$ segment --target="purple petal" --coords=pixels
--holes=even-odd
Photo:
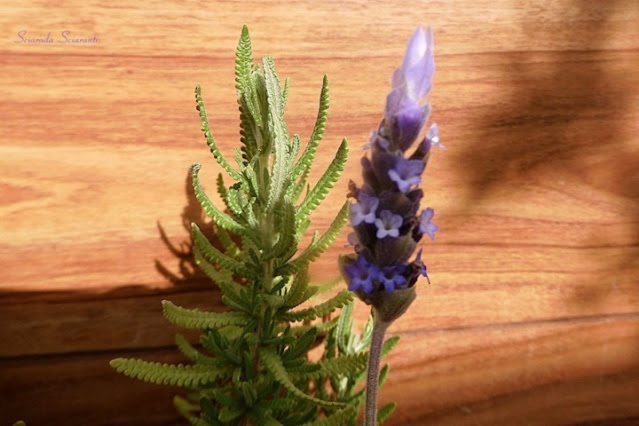
[[[393,75],[391,84],[393,89],[399,88],[404,95],[416,101],[424,97],[430,90],[432,78],[434,71],[434,55],[432,30],[429,26],[425,31],[422,27],[418,27],[409,41],[403,61],[402,66],[395,71]]]
[[[361,255],[359,255],[356,261],[352,264],[345,267],[345,270],[350,279],[348,285],[349,290],[354,291],[361,289],[367,293],[371,293],[373,289],[373,280],[379,275],[379,270],[375,265],[371,264]]]
[[[363,222],[366,223],[373,223],[376,217],[375,213],[379,203],[379,199],[360,190],[357,197],[358,202],[351,205],[350,212],[351,225],[356,226]]]
[[[394,214],[388,210],[383,210],[380,214],[378,219],[375,220],[375,224],[377,227],[377,233],[376,235],[379,240],[388,236],[395,238],[399,236],[399,229],[402,225],[404,219],[399,215]]]
[[[399,190],[404,193],[408,192],[411,186],[419,184],[421,180],[420,176],[426,166],[422,160],[410,160],[400,157],[394,167],[388,171],[388,176],[392,181],[396,183]]]
[[[422,107],[417,105],[402,110],[391,120],[393,124],[392,134],[394,142],[399,146],[402,151],[408,150],[415,140],[426,122],[430,113],[430,105],[428,104]]]
[[[379,282],[383,285],[387,293],[392,293],[396,288],[405,284],[406,283],[406,279],[402,274],[405,268],[403,265],[399,265],[395,266],[390,266],[382,268],[379,273],[377,278]]]
[[[422,234],[427,234],[433,241],[435,238],[435,232],[440,228],[435,224],[430,222],[434,215],[434,210],[430,207],[429,207],[422,211],[420,221],[419,229]]]

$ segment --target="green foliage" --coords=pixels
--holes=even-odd
[[[115,358],[109,364],[119,372],[129,377],[136,378],[151,383],[173,385],[189,388],[194,388],[215,382],[217,379],[225,374],[225,369],[221,367],[216,367],[209,365],[174,365],[150,362],[134,359]]]
[[[351,291],[343,290],[321,302],[314,302],[313,297],[329,288],[309,285],[309,264],[329,248],[347,221],[349,202],[344,204],[327,230],[321,235],[316,232],[310,244],[304,248],[297,247],[310,222],[310,216],[334,185],[345,165],[348,149],[346,140],[342,141],[333,160],[312,189],[308,182],[309,172],[325,130],[329,99],[328,78],[324,77],[316,122],[309,140],[302,154],[299,135],[290,135],[283,117],[289,90],[288,78],[283,87],[276,73],[274,59],[266,57],[259,66],[253,62],[248,28],[244,27],[237,48],[235,65],[235,85],[239,110],[241,148],[236,156],[237,170],[227,162],[212,135],[200,88],[196,86],[196,102],[204,135],[211,152],[232,182],[228,187],[222,174],[216,178],[216,189],[224,205],[217,207],[205,192],[199,173],[201,165],[193,164],[191,172],[194,193],[203,210],[213,221],[220,244],[213,245],[196,224],[192,224],[193,254],[195,262],[220,289],[228,312],[214,312],[178,306],[166,300],[162,302],[163,312],[168,321],[183,328],[201,330],[200,341],[195,345],[178,334],[175,345],[191,363],[174,365],[120,358],[111,361],[111,366],[124,375],[152,383],[180,386],[191,390],[188,398],[176,397],[174,403],[178,411],[193,425],[354,425],[362,399],[361,383],[368,359],[367,349],[370,342],[370,325],[362,335],[353,333],[353,297]],[[317,349],[323,354],[319,360],[309,361],[308,353]],[[296,201],[308,187],[302,202]],[[334,314],[340,309],[344,310],[342,317]],[[391,409],[384,407],[380,418]]]

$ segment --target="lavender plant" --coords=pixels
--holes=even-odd
[[[377,130],[370,134],[370,158],[365,155],[361,161],[364,184],[359,188],[351,180],[349,195],[356,200],[350,208],[350,222],[355,232],[348,237],[356,253],[340,257],[340,269],[348,284],[348,288],[372,308],[374,323],[368,370],[365,417],[365,425],[372,426],[377,424],[377,396],[380,355],[385,331],[390,324],[404,313],[416,297],[415,284],[420,275],[428,279],[426,266],[421,259],[421,250],[412,258],[418,243],[425,234],[434,239],[438,226],[431,222],[435,211],[429,207],[420,211],[420,203],[424,195],[419,185],[433,146],[439,145],[438,128],[434,123],[413,151],[408,152],[418,138],[429,117],[430,103],[422,104],[421,100],[430,92],[434,68],[432,29],[419,27],[410,40],[401,66],[393,73],[391,81],[392,88],[386,99],[384,116]]]
[[[176,408],[194,425],[354,425],[364,394],[358,387],[365,374],[372,329],[372,320],[361,335],[354,332],[350,315],[353,304],[352,293],[344,289],[324,302],[299,309],[300,305],[312,299],[320,288],[309,284],[309,264],[330,246],[348,219],[349,201],[345,203],[323,236],[315,233],[310,244],[301,251],[297,247],[310,222],[309,215],[315,210],[339,177],[347,158],[347,143],[344,139],[328,168],[312,188],[308,183],[310,169],[324,132],[329,102],[328,78],[324,77],[318,115],[309,141],[302,153],[299,135],[290,136],[283,114],[289,88],[288,79],[282,86],[276,74],[273,59],[265,57],[261,66],[253,63],[248,29],[244,26],[237,50],[235,74],[241,126],[241,149],[236,158],[236,169],[222,155],[211,132],[200,89],[196,87],[196,101],[206,141],[216,160],[234,182],[227,187],[221,172],[217,181],[217,189],[226,207],[225,211],[217,207],[204,192],[198,175],[200,164],[191,166],[193,189],[204,210],[213,220],[222,248],[213,247],[196,224],[192,224],[193,252],[197,264],[221,289],[228,312],[211,312],[177,306],[167,300],[162,303],[165,317],[174,324],[203,332],[197,347],[178,334],[176,345],[192,363],[174,365],[120,358],[110,361],[113,368],[127,376],[153,383],[181,386],[191,391],[187,399],[175,397]],[[308,351],[319,348],[320,360],[309,361]],[[381,351],[388,352],[397,339],[389,339]],[[331,314],[344,307],[344,315],[331,318]],[[391,407],[382,411],[380,417],[390,414]]]

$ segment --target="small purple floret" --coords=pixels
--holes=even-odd
[[[379,218],[375,220],[375,224],[377,227],[377,231],[376,235],[379,240],[388,236],[395,238],[399,236],[399,229],[402,225],[403,221],[402,216],[394,214],[388,210],[382,210]]]
[[[405,269],[404,265],[397,265],[395,266],[390,266],[382,268],[378,276],[378,281],[384,286],[386,293],[391,293],[398,287],[403,285],[407,282],[406,278],[402,274]]]
[[[357,203],[351,205],[350,211],[351,223],[354,227],[362,223],[374,223],[376,219],[375,213],[379,203],[379,199],[363,192],[360,192]]]
[[[410,160],[400,157],[393,168],[388,171],[389,178],[396,183],[399,190],[403,193],[408,192],[411,186],[419,184],[421,180],[420,176],[425,167],[425,163],[420,160]]]
[[[371,293],[373,290],[373,281],[379,276],[380,272],[378,267],[370,263],[361,255],[359,255],[356,261],[352,264],[345,267],[345,270],[349,277],[348,289],[352,291],[362,290],[366,293]]]
[[[422,211],[420,219],[419,231],[423,234],[427,234],[433,241],[435,238],[435,232],[439,229],[438,225],[431,222],[434,215],[434,209],[429,207]]]

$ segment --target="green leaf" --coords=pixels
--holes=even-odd
[[[388,375],[390,367],[389,364],[385,364],[381,369],[378,381],[378,386],[381,387],[384,383]]]
[[[368,359],[368,353],[356,353],[358,354],[342,355],[336,358],[332,358],[321,361],[320,364],[324,373],[331,376],[350,375],[357,374],[358,372],[366,370]]]
[[[292,344],[289,347],[282,357],[282,359],[286,361],[295,359],[305,354],[311,347],[315,343],[317,334],[317,328],[311,328]]]
[[[176,365],[145,361],[137,359],[131,359],[117,358],[110,361],[110,365],[119,372],[129,377],[156,384],[173,385],[189,388],[194,388],[212,383],[225,374],[224,369],[201,365],[186,365],[180,364]]]
[[[290,85],[290,81],[288,77],[285,80],[284,87],[282,93],[282,97],[281,110],[284,111],[286,104],[289,92]]]
[[[305,333],[308,329],[313,328],[317,329],[318,335],[324,335],[331,330],[336,327],[339,316],[337,316],[329,321],[321,322],[311,325],[305,325],[293,327],[291,329],[291,333],[295,335],[299,335]]]
[[[338,357],[325,359],[319,362],[320,370],[308,373],[297,373],[292,376],[298,379],[304,378],[307,379],[318,379],[327,376],[336,379],[342,376],[351,376],[363,373],[367,369],[368,353],[357,353],[359,354],[341,355]]]
[[[230,408],[232,407],[224,406],[220,411],[218,419],[225,424],[239,417],[244,413],[244,409],[241,407]]]
[[[256,272],[248,268],[243,262],[226,255],[213,246],[203,234],[195,223],[192,223],[192,237],[195,245],[200,251],[204,258],[213,264],[217,264],[229,271],[246,278],[257,278]]]
[[[318,317],[322,317],[331,313],[337,309],[340,308],[350,302],[353,298],[352,292],[347,290],[343,290],[330,299],[313,307],[293,312],[283,313],[282,318],[286,320],[293,321],[312,320]]]
[[[198,363],[210,365],[219,366],[219,362],[213,358],[206,356],[202,354],[196,349],[181,335],[177,333],[176,338],[176,344],[179,350],[188,358],[195,363]]]
[[[218,173],[218,176],[216,180],[216,186],[218,193],[222,199],[226,199],[228,191],[225,185],[222,173]]]
[[[382,344],[381,356],[382,358],[386,356],[396,345],[399,341],[400,340],[400,336],[394,336],[384,341],[383,346]]]
[[[244,24],[236,51],[235,70],[236,91],[240,92],[246,89],[245,88],[250,86],[250,82],[251,68],[253,63],[251,42],[248,27]]]
[[[380,425],[386,420],[387,420],[394,411],[396,407],[396,403],[395,405],[394,401],[383,406],[378,412],[378,422]]]
[[[296,270],[306,263],[313,261],[321,255],[324,251],[328,249],[338,235],[348,219],[350,202],[346,201],[331,224],[328,230],[318,239],[311,244],[295,259],[291,262],[287,263],[285,267],[285,271],[292,271]]]
[[[337,411],[325,418],[319,419],[309,423],[307,423],[303,426],[347,426],[354,425],[357,418],[357,414],[358,408],[357,406],[350,405],[338,411]]]
[[[280,358],[275,352],[270,349],[261,348],[260,351],[260,355],[266,368],[273,376],[278,383],[279,383],[290,392],[300,398],[305,399],[323,407],[345,407],[344,403],[321,400],[305,393],[296,386],[284,367]]]
[[[274,159],[270,179],[269,196],[267,206],[267,210],[271,211],[276,204],[282,199],[285,190],[289,181],[288,168],[289,159],[287,147],[288,138],[287,133],[283,119],[283,112],[281,108],[283,103],[281,89],[279,81],[275,72],[273,58],[265,57],[263,61],[266,88],[268,96],[269,122],[269,130],[273,139],[273,145]]]
[[[347,347],[348,337],[352,331],[352,323],[351,318],[354,307],[354,300],[344,306],[341,311],[339,317],[337,325],[335,331],[335,338],[339,349],[341,353],[347,353]]]
[[[276,223],[279,236],[277,241],[270,253],[266,253],[264,259],[265,260],[276,258],[282,258],[282,261],[288,260],[289,257],[292,256],[297,249],[297,243],[295,227],[295,213],[293,205],[285,199],[281,206],[276,211]]]
[[[251,307],[249,301],[243,294],[243,288],[241,285],[234,281],[230,273],[224,273],[216,270],[202,255],[198,247],[196,245],[193,250],[194,259],[199,268],[223,291],[223,302],[228,305],[241,311],[249,313],[251,312]]]
[[[309,280],[308,269],[308,265],[305,267],[300,269],[297,273],[292,283],[285,296],[284,304],[282,305],[288,308],[292,308],[297,306],[305,301],[306,289],[307,291]]]
[[[201,167],[200,164],[193,164],[191,167],[191,172],[193,188],[196,198],[200,203],[205,213],[214,220],[215,224],[224,229],[241,235],[247,232],[243,226],[230,216],[219,210],[212,202],[203,190],[199,180],[198,173]]]
[[[303,172],[308,172],[313,162],[319,143],[322,139],[325,130],[325,126],[329,105],[329,88],[327,75],[324,75],[320,98],[319,109],[313,131],[304,152],[295,165],[295,166],[291,172],[293,180]]]
[[[314,210],[325,197],[330,189],[332,188],[339,177],[347,160],[348,150],[348,144],[344,138],[335,156],[325,172],[299,206],[297,210],[296,221],[299,224]]]
[[[162,303],[164,316],[172,323],[187,329],[198,329],[202,330],[219,327],[227,325],[241,325],[247,322],[249,318],[245,314],[237,312],[208,312],[197,309],[188,309],[177,306],[167,300],[163,300]]]
[[[212,135],[210,128],[201,93],[201,89],[199,85],[196,85],[195,94],[196,101],[201,121],[201,127],[211,152],[217,161],[235,181],[240,180],[240,175],[230,166],[221,153]]]

